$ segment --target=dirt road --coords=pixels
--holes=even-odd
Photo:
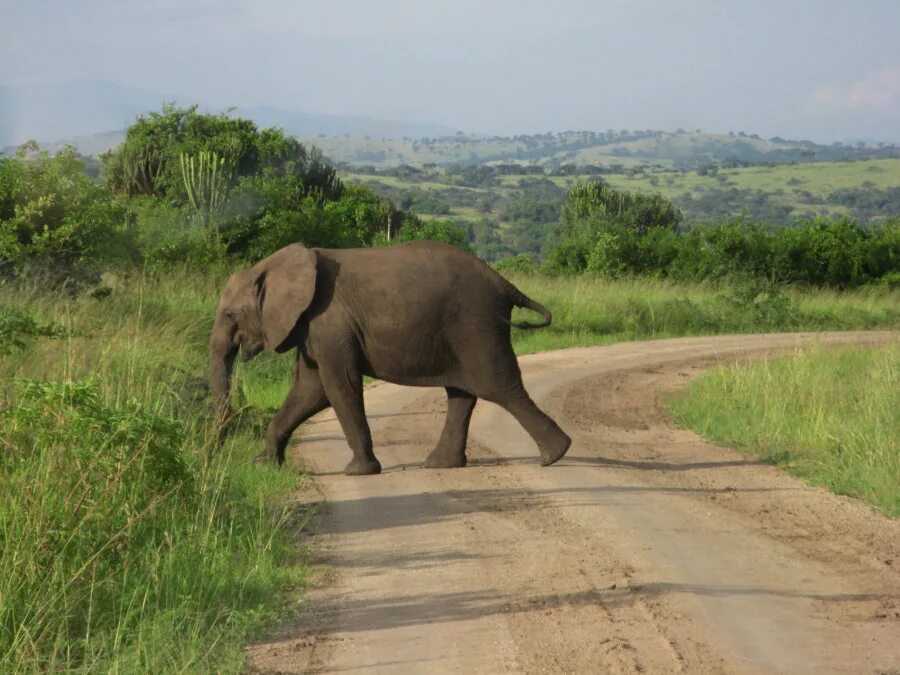
[[[376,385],[367,392],[366,403],[383,475],[347,478],[339,473],[350,456],[333,413],[327,411],[306,425],[292,456],[314,475],[314,485],[301,499],[325,502],[312,546],[323,572],[309,595],[308,610],[274,637],[250,648],[254,667],[263,672],[654,672],[900,673],[900,523],[875,514],[861,504],[809,486],[747,456],[706,443],[692,433],[673,429],[659,409],[658,396],[718,361],[746,354],[763,354],[811,343],[872,342],[890,338],[881,333],[691,338],[568,350],[524,357],[520,360],[529,392],[575,439],[567,457],[553,467],[540,468],[536,447],[506,411],[479,401],[473,420],[467,469],[429,470],[420,466],[442,427],[443,391]]]

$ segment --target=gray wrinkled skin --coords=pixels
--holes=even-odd
[[[247,361],[265,349],[279,351],[296,350],[297,362],[292,389],[268,426],[264,458],[282,463],[290,435],[307,418],[328,407],[333,407],[354,455],[344,471],[349,474],[380,473],[363,407],[362,382],[363,374],[402,385],[444,387],[448,397],[447,418],[439,441],[425,461],[428,467],[465,467],[469,419],[479,397],[497,403],[513,415],[537,443],[545,466],[563,457],[571,442],[568,436],[533,403],[524,388],[510,340],[510,327],[539,328],[550,324],[550,311],[526,296],[482,261],[453,247],[435,242],[415,242],[387,248],[365,249],[309,249],[294,243],[230,278],[223,289],[210,342],[210,386],[217,409],[223,419],[227,417],[231,372],[237,352]],[[541,323],[510,324],[512,307],[525,307],[544,315]]]

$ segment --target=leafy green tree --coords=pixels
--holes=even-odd
[[[317,149],[308,150],[295,139],[276,129],[259,130],[252,121],[228,116],[200,113],[197,106],[181,108],[167,104],[160,111],[141,116],[127,129],[125,142],[102,156],[106,178],[113,190],[130,195],[151,195],[163,198],[179,205],[190,202],[182,171],[181,156],[199,157],[202,152],[214,153],[223,163],[232,168],[230,179],[225,188],[231,188],[243,178],[268,172],[275,177],[292,176],[302,187],[305,196],[310,195],[321,203],[339,197],[343,188],[334,168],[327,163]]]
[[[682,220],[682,213],[672,203],[660,196],[616,190],[603,181],[580,182],[570,189],[562,206],[562,217],[556,233],[560,243],[549,255],[550,267],[565,272],[588,270],[609,276],[618,276],[626,272],[635,272],[637,263],[631,264],[622,256],[635,258],[639,240],[655,230],[675,231]]]
[[[390,201],[373,193],[370,189],[359,185],[347,186],[340,199],[325,204],[324,213],[335,221],[335,227],[341,230],[345,245],[357,247],[371,245],[378,235],[383,235],[388,242],[395,236],[405,215],[396,209]]]
[[[565,234],[574,233],[587,228],[596,227],[597,222],[620,225],[633,229],[638,235],[644,235],[652,228],[676,229],[681,222],[683,217],[681,211],[661,195],[616,190],[603,181],[591,181],[576,184],[568,191],[562,210],[562,227]]]
[[[0,157],[0,270],[15,271],[37,266],[59,278],[80,269],[85,270],[106,261],[133,259],[136,253],[133,225],[133,214],[99,182],[87,175],[73,148],[65,148],[52,158],[47,152],[33,152],[37,146],[29,146],[20,150],[16,157]]]
[[[856,285],[865,279],[866,259],[869,252],[869,232],[858,223],[847,218],[835,219],[817,218],[805,222],[795,227],[781,229],[773,238],[772,273],[776,280],[843,287]]]
[[[472,252],[466,229],[449,220],[434,220],[422,221],[409,216],[403,223],[399,231],[399,235],[395,241],[399,243],[412,241],[427,240],[447,243],[467,251]]]

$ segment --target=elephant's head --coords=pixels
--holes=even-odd
[[[299,244],[292,244],[267,257],[248,270],[237,272],[229,278],[222,292],[209,345],[211,376],[211,392],[220,414],[227,414],[231,374],[234,360],[239,350],[244,361],[250,360],[264,349],[284,351],[292,346],[288,338],[304,311],[310,306],[315,292],[317,259],[315,253]]]

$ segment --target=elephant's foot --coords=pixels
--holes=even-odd
[[[541,455],[541,462],[542,466],[548,466],[556,462],[564,456],[568,450],[571,444],[571,438],[565,433],[560,431],[560,437],[552,443],[541,447],[540,449]]]
[[[427,457],[424,464],[425,468],[457,468],[466,467],[467,459],[464,449],[461,452],[457,450],[453,451],[448,451],[440,447],[436,447]]]
[[[380,474],[382,469],[380,463],[376,458],[372,457],[371,459],[365,458],[359,459],[355,458],[348,463],[344,470],[344,474],[349,476],[362,475]]]
[[[254,464],[265,465],[278,466],[283,463],[283,459],[279,460],[278,456],[268,451],[263,451],[255,456],[252,461]]]

